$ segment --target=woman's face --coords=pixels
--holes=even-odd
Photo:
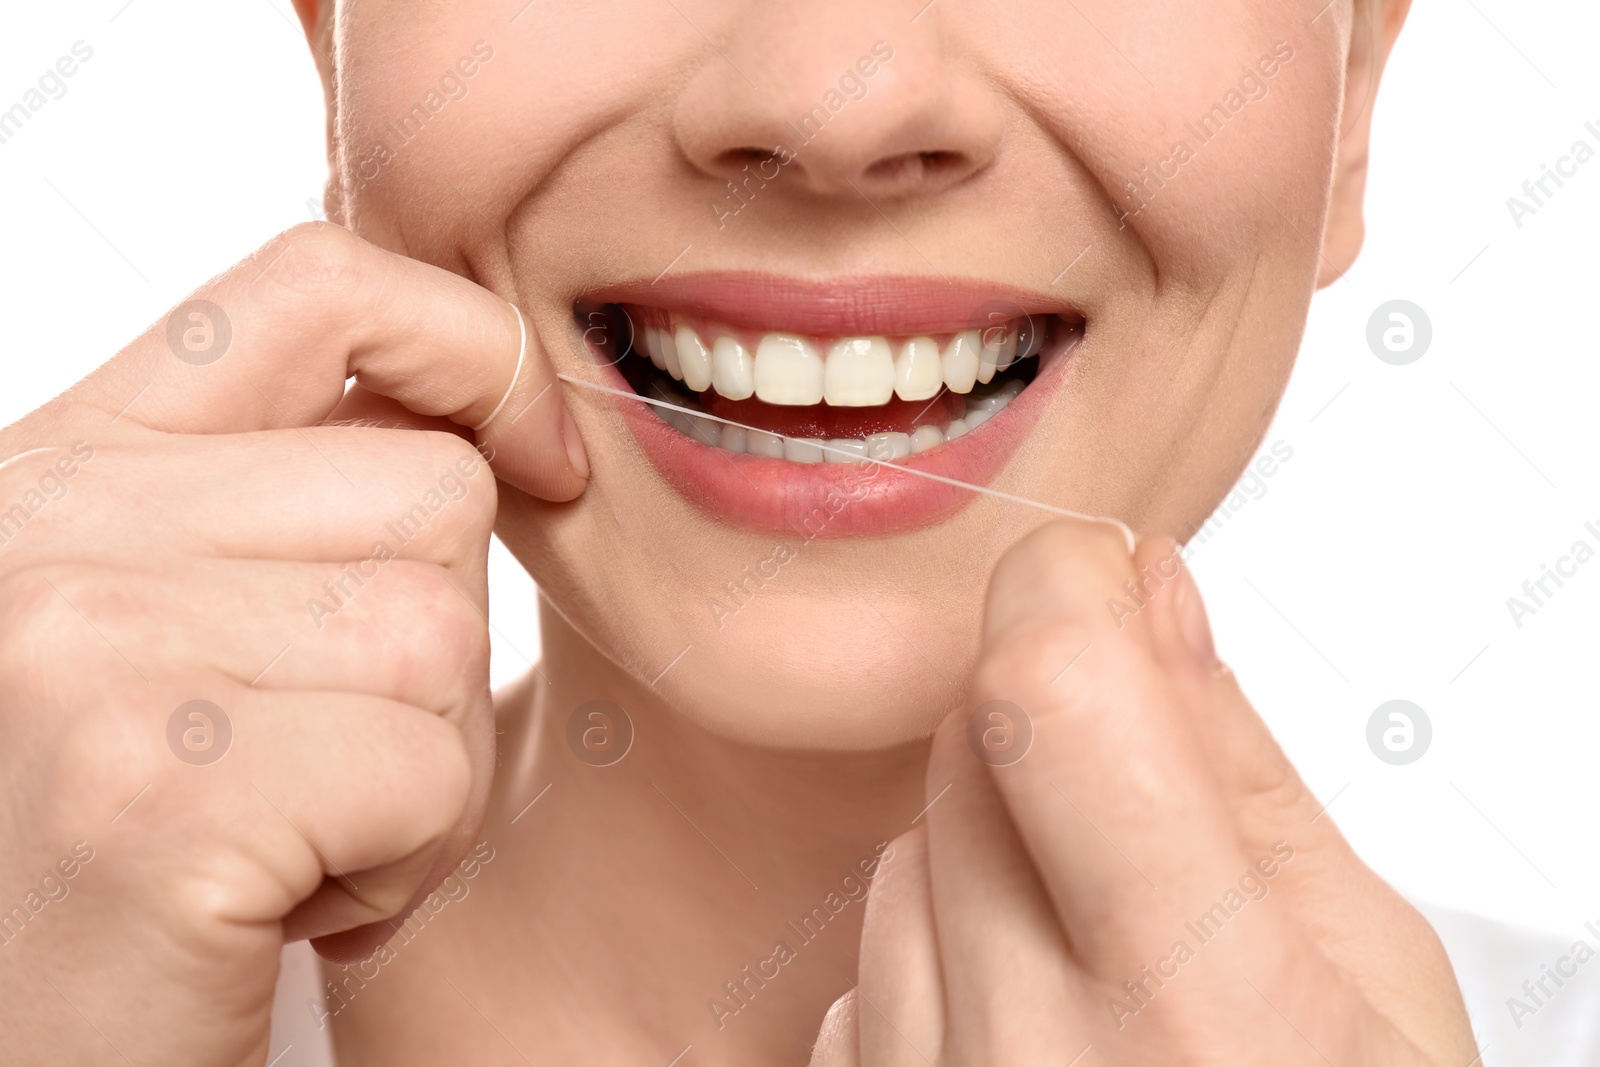
[[[875,455],[919,448],[909,465],[1057,509],[1119,517],[1140,534],[1191,532],[1231,485],[1264,433],[1291,367],[1313,288],[1345,267],[1359,240],[1359,188],[1371,70],[1351,60],[1349,0],[1318,12],[1276,0],[803,0],[344,0],[334,17],[336,213],[369,240],[467,275],[519,304],[559,372],[795,436],[872,444]],[[503,487],[499,532],[569,623],[662,700],[727,736],[796,748],[872,748],[922,736],[964,696],[987,578],[1000,553],[1051,512],[883,467],[772,458],[782,442],[735,431],[717,447],[694,440],[717,423],[667,424],[645,404],[567,385],[565,401],[585,440],[594,476],[577,502],[550,506]],[[653,367],[673,348],[684,383]],[[1010,342],[1039,353],[1002,370]]]

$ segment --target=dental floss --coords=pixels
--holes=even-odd
[[[779,434],[636,393],[613,388],[558,372],[557,378],[570,384],[682,413],[691,416],[761,433],[770,433],[783,440],[804,443],[822,451],[847,456],[853,461],[877,464],[930,480],[1070,518],[1111,524],[1123,534],[1131,554],[1136,547],[1136,540],[1130,528],[1120,520],[1113,517],[1088,515],[989,488],[868,456],[863,457],[847,450],[809,440]]]
[[[517,316],[519,325],[519,353],[511,382],[501,400],[486,419],[471,429],[475,432],[483,430],[497,417],[509,400],[519,378],[527,354],[527,333],[525,320],[519,308],[515,304],[510,304]]]

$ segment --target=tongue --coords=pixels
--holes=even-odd
[[[872,407],[831,407],[824,403],[810,406],[789,406],[771,405],[755,399],[733,401],[709,391],[701,395],[700,404],[709,414],[777,434],[793,437],[830,439],[839,438],[861,438],[881,432],[901,432],[909,434],[920,426],[933,425],[944,431],[952,419],[962,416],[965,410],[964,397],[946,391],[933,400],[910,402],[894,397],[888,404]]]

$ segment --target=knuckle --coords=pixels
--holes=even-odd
[[[389,435],[388,443],[396,456],[395,481],[390,491],[395,501],[384,516],[389,532],[401,540],[403,553],[411,557],[451,563],[478,561],[485,557],[498,505],[496,484],[485,460],[467,441],[448,431],[388,430],[365,430],[361,433]]]
[[[42,459],[44,453],[57,450],[46,448],[28,450],[6,458],[0,465],[0,508],[22,504],[25,508],[24,499],[28,493],[37,490],[38,473],[34,468],[40,465],[28,462],[36,457]],[[0,532],[10,532],[1,528]]]
[[[0,645],[11,650],[18,642],[30,639],[38,629],[50,627],[61,606],[45,571],[36,567],[26,567],[10,570],[0,577],[0,639]]]
[[[146,708],[130,708],[121,701],[101,699],[86,707],[82,705],[57,725],[48,774],[54,807],[61,813],[76,811],[89,816],[117,810],[144,786],[165,776],[176,762],[164,746],[161,726]]]
[[[446,838],[460,822],[474,787],[473,763],[461,732],[453,726],[449,727],[441,721],[436,728],[440,736],[434,747],[436,774],[435,786],[438,802],[435,808],[437,815],[433,836],[437,841]]]
[[[450,470],[462,478],[474,478],[488,469],[488,461],[473,443],[456,434],[435,431],[443,440],[442,444]]]
[[[9,463],[0,467],[0,543],[4,543],[21,534],[31,517],[31,510],[27,506],[26,498],[28,493],[36,488],[33,484],[33,478],[16,463]]]
[[[455,434],[443,431],[424,431],[429,438],[431,479],[425,494],[431,507],[448,512],[446,528],[455,530],[473,551],[482,551],[497,511],[497,488],[484,458],[472,444]]]
[[[473,789],[474,773],[471,758],[460,730],[445,720],[430,715],[410,719],[405,742],[417,758],[403,762],[419,769],[407,781],[406,788],[410,798],[407,807],[414,815],[405,821],[410,840],[399,844],[407,854],[423,851],[445,840],[459,824]]]
[[[117,607],[111,602],[119,599],[114,583],[100,580],[82,568],[33,566],[16,569],[0,577],[0,666],[7,676],[14,677],[20,672],[29,677],[46,678],[53,676],[70,664],[80,664],[85,650],[86,618],[104,617]]]
[[[170,762],[157,709],[132,699],[119,682],[135,677],[104,635],[122,645],[118,620],[143,616],[124,614],[127,599],[138,594],[122,592],[117,573],[91,567],[38,566],[14,570],[0,577],[0,687],[8,696],[0,719],[9,747],[36,755],[51,808],[65,812],[87,812],[98,818],[108,803],[119,807],[140,786],[153,780]]]
[[[434,614],[431,620],[429,639],[440,649],[439,654],[446,662],[458,665],[458,672],[473,677],[487,670],[489,650],[487,621],[455,586],[446,572],[435,582]]]
[[[14,543],[38,545],[50,538],[42,532],[58,525],[62,511],[61,503],[71,494],[72,484],[69,479],[80,473],[75,456],[82,456],[78,447],[46,446],[18,454],[0,462],[0,547],[10,548]]]
[[[396,596],[384,625],[399,651],[401,663],[418,672],[417,682],[445,676],[472,680],[488,673],[489,644],[487,622],[445,568],[429,564],[395,560]]]
[[[1238,787],[1243,798],[1254,807],[1280,816],[1306,810],[1316,811],[1320,806],[1278,743],[1265,729],[1253,732],[1241,743],[1244,748],[1238,761],[1241,771]]]
[[[259,250],[253,259],[255,269],[278,285],[302,296],[335,296],[347,293],[362,281],[361,240],[344,227],[322,221],[308,221],[296,225]]]

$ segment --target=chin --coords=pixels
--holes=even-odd
[[[963,703],[975,658],[986,581],[978,580],[929,589],[913,570],[881,567],[885,545],[783,541],[736,531],[729,538],[752,551],[681,561],[677,578],[653,573],[650,561],[614,566],[571,565],[626,551],[627,538],[596,537],[596,525],[580,514],[552,515],[553,509],[511,490],[503,495],[499,535],[533,575],[547,603],[596,653],[620,667],[633,684],[628,692],[609,690],[575,697],[612,699],[628,710],[657,700],[702,729],[734,743],[791,750],[868,751],[904,745],[928,737],[941,719]],[[924,531],[921,537],[938,540],[937,529]]]
[[[907,612],[886,604],[882,613],[857,598],[805,593],[764,605],[754,601],[720,634],[720,640],[692,652],[657,684],[662,696],[710,732],[744,743],[790,749],[853,751],[889,748],[929,737],[943,717],[964,701],[976,646],[981,587],[962,607],[933,598]],[[890,614],[901,616],[894,625],[885,618]]]

